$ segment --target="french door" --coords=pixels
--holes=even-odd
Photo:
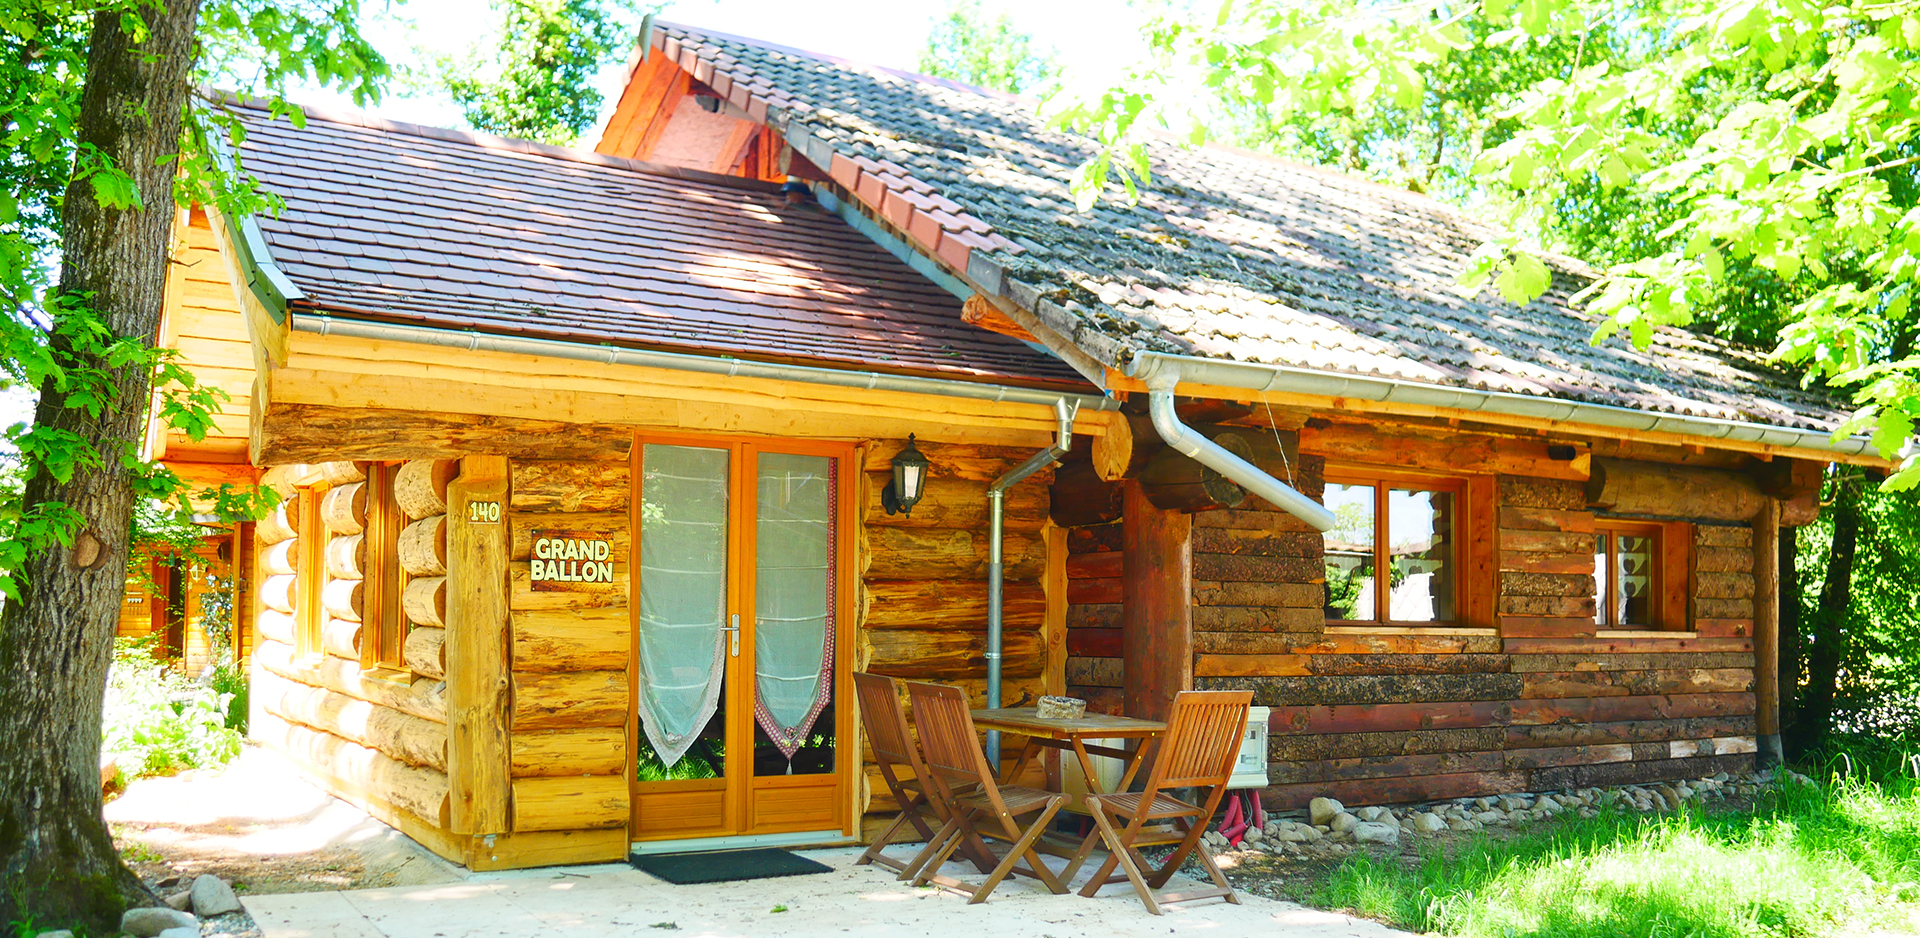
[[[634,658],[632,663],[633,839],[639,841],[848,830],[851,812],[851,784],[861,759],[845,690],[852,637],[852,449],[846,446],[780,442],[719,442],[705,439],[643,436],[635,448],[632,480]]]

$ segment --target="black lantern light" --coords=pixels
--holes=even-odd
[[[911,510],[922,497],[929,463],[923,454],[916,448],[914,435],[910,434],[908,446],[892,459],[892,481],[881,494],[882,505],[887,514],[904,513],[910,515]]]

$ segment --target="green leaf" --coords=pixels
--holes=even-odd
[[[1699,256],[1704,269],[1711,280],[1717,283],[1723,281],[1725,276],[1725,264],[1721,253],[1716,249],[1710,247]]]
[[[1631,171],[1624,160],[1619,155],[1615,154],[1607,157],[1601,168],[1601,180],[1604,187],[1608,189],[1614,189],[1627,185],[1631,180]]]
[[[1531,185],[1534,172],[1537,168],[1538,162],[1531,154],[1523,152],[1515,157],[1510,163],[1508,169],[1508,181],[1513,188],[1524,190]]]
[[[1887,409],[1880,412],[1875,422],[1875,427],[1872,437],[1872,443],[1883,456],[1890,457],[1899,452],[1913,434],[1914,422],[1912,418],[1901,412],[1891,409]]]

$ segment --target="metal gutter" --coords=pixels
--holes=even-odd
[[[1140,352],[1127,364],[1126,373],[1150,386],[1163,375],[1172,374],[1177,381],[1250,390],[1400,403],[1489,414],[1644,431],[1653,431],[1710,439],[1823,451],[1852,456],[1879,456],[1869,440],[1863,437],[1834,438],[1830,432],[1770,426],[1726,419],[1665,414],[1614,405],[1591,404],[1515,393],[1453,388],[1395,379],[1341,375],[1283,366],[1207,359],[1156,352]],[[1915,453],[1916,445],[1911,442],[1903,453]]]
[[[292,317],[293,331],[410,343],[471,351],[489,351],[711,374],[729,377],[781,380],[827,386],[912,393],[995,402],[1053,406],[1062,399],[1089,410],[1108,411],[1119,409],[1119,401],[1098,396],[957,380],[764,362],[675,352],[651,351],[569,341],[502,336],[476,332],[341,319],[303,314]]]
[[[1322,505],[1256,467],[1180,421],[1175,410],[1174,392],[1183,375],[1179,364],[1163,364],[1154,368],[1144,379],[1149,391],[1149,412],[1154,428],[1170,447],[1212,469],[1258,496],[1324,532],[1336,526],[1336,516]]]
[[[1004,495],[1009,488],[1058,460],[1069,451],[1079,403],[1062,396],[1054,402],[1057,421],[1056,442],[996,479],[989,487],[988,494],[990,513],[988,601],[988,623],[985,656],[987,667],[987,709],[998,709],[1002,703],[1003,586]],[[997,771],[999,765],[999,732],[987,731],[986,752]]]

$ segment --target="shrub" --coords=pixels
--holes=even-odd
[[[114,662],[108,678],[103,725],[103,750],[116,758],[125,773],[133,777],[170,774],[181,770],[221,766],[239,754],[242,736],[229,722],[235,694],[186,680],[153,655],[155,636],[116,640]]]
[[[249,687],[247,673],[239,667],[231,664],[222,664],[211,673],[208,684],[213,691],[226,697],[228,701],[225,720],[226,727],[244,735],[247,729],[249,698]]]

